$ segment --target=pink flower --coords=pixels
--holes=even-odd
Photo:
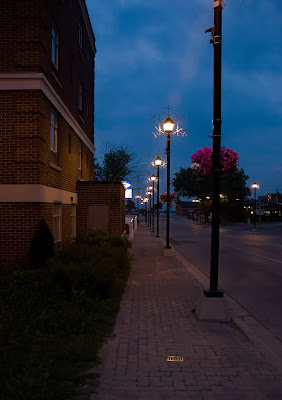
[[[167,193],[165,192],[164,191],[161,195],[160,193],[160,197],[159,197],[161,201],[163,201],[165,204],[167,201]],[[176,199],[177,197],[175,193],[174,192],[170,192],[169,201],[172,201]]]
[[[196,153],[191,156],[192,164],[192,168],[196,170],[200,176],[205,176],[212,174],[213,163],[212,159],[213,149],[212,147],[206,147],[199,149]],[[238,165],[239,157],[238,153],[229,148],[222,147],[220,155],[221,157],[221,169],[222,173],[226,174],[230,174],[234,173],[238,169]]]

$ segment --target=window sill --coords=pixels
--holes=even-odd
[[[55,170],[60,172],[61,171],[61,167],[60,167],[56,165],[51,162],[49,164],[51,168]]]
[[[61,89],[62,87],[62,85],[58,78],[54,72],[53,70],[51,73],[53,77],[57,83],[60,87]]]

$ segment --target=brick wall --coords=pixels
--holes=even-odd
[[[124,188],[120,182],[115,183],[101,182],[78,182],[77,185],[78,202],[77,207],[77,233],[87,233],[87,209],[88,205],[109,205],[109,233],[123,234],[125,227],[125,201]]]
[[[39,203],[19,202],[17,203],[0,203],[0,224],[1,228],[0,243],[0,265],[27,265],[28,261],[30,242],[36,230],[41,219],[44,218],[53,233],[53,203]],[[64,245],[71,242],[71,204],[62,204],[62,244]]]
[[[87,135],[91,142],[94,143],[94,81],[95,55],[87,31],[78,0],[67,1],[49,0],[0,0],[0,52],[1,56],[0,73],[43,72],[49,81]],[[59,67],[56,75],[52,69],[51,53],[52,33],[52,26],[53,22],[57,26],[59,33]],[[79,80],[83,85],[83,109],[81,114],[78,109],[78,92]],[[78,40],[78,27],[80,23],[83,27],[83,47],[80,51]]]
[[[42,184],[74,192],[76,188],[76,182],[80,174],[78,168],[78,156],[80,139],[64,119],[58,113],[58,165],[59,169],[55,169],[50,166],[50,116],[52,105],[42,92],[38,91],[0,91],[0,113],[1,119],[0,134],[0,184]],[[92,180],[94,175],[94,161],[92,152],[82,142],[82,180]]]

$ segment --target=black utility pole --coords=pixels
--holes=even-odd
[[[166,244],[165,248],[169,249],[170,247],[169,239],[170,219],[170,135],[167,131],[167,147],[166,151],[167,155],[167,208],[166,213],[167,211],[167,216],[166,239]]]
[[[222,122],[221,115],[221,59],[222,37],[222,0],[214,0],[213,6],[214,10],[214,28],[212,28],[212,41],[214,48],[214,85],[213,108],[213,186],[212,209],[212,222],[211,245],[210,278],[210,289],[204,291],[205,296],[210,297],[223,297],[223,292],[218,289],[218,271],[219,249],[219,234],[220,212],[220,183],[221,169],[220,162],[221,140],[221,126]]]

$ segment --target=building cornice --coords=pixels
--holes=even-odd
[[[71,113],[63,101],[57,93],[49,82],[46,77],[43,73],[0,73],[0,91],[17,90],[41,90],[52,104],[58,111],[75,132],[92,153],[94,154],[95,150],[93,143],[92,143]]]

